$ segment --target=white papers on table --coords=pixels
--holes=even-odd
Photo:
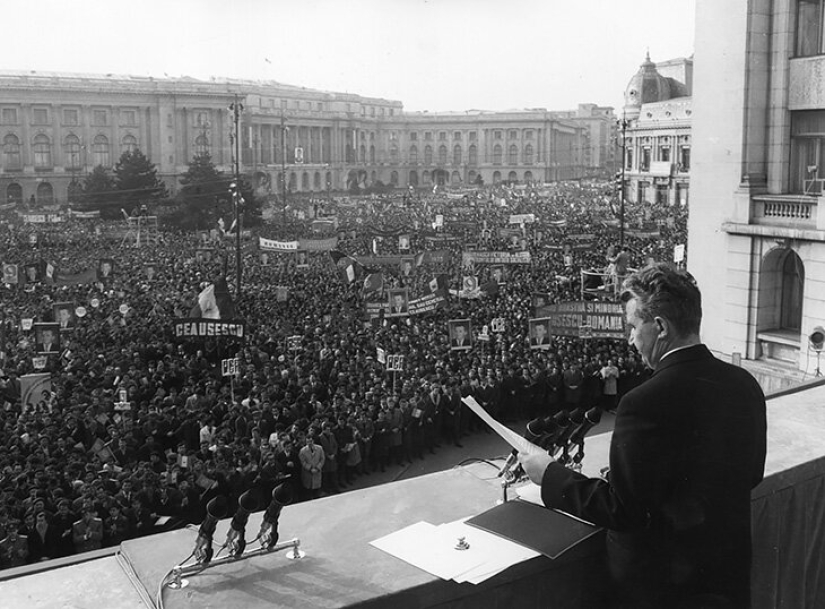
[[[547,451],[530,442],[517,433],[511,430],[497,421],[471,396],[462,397],[462,402],[466,405],[506,441],[511,446],[520,452],[527,454],[546,454]]]
[[[422,521],[373,541],[371,545],[442,579],[477,584],[515,564],[539,555],[535,551],[467,524],[463,520],[437,526]],[[456,547],[462,537],[468,546],[462,551]]]
[[[516,494],[518,495],[519,499],[537,505],[544,507],[544,504],[541,497],[541,486],[534,483],[530,482],[515,488]]]

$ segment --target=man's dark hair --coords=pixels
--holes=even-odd
[[[699,333],[702,315],[701,295],[694,279],[689,273],[677,270],[665,263],[658,263],[647,267],[627,277],[623,284],[621,296],[622,303],[635,298],[638,304],[637,313],[642,320],[649,321],[658,316],[669,321],[673,325],[680,336]]]

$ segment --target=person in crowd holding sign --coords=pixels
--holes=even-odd
[[[25,265],[26,283],[35,283],[40,281],[40,274],[38,265]]]
[[[609,529],[606,543],[611,599],[637,609],[669,607],[749,607],[750,603],[751,527],[751,490],[763,479],[766,451],[766,410],[764,394],[756,380],[745,370],[717,359],[700,341],[701,295],[691,276],[660,263],[627,277],[623,289],[630,343],[638,350],[645,364],[655,370],[651,379],[625,395],[619,403],[611,446],[608,478],[588,478],[559,464],[547,454],[518,456],[531,480],[540,485],[543,503]]]
[[[450,321],[451,349],[470,349],[472,346],[472,338],[469,329],[469,320],[463,320],[459,321]]]
[[[65,305],[55,305],[55,317],[61,331],[70,330],[74,328],[75,324],[75,318],[71,306]]]
[[[544,319],[534,319],[529,322],[531,333],[530,344],[532,348],[547,348],[550,344],[550,339],[548,327],[548,320]]]
[[[38,353],[49,354],[56,353],[60,350],[59,337],[57,330],[57,324],[49,324],[38,327],[36,332],[37,338],[36,350]]]
[[[98,279],[104,282],[111,278],[114,268],[114,263],[113,259],[109,258],[100,259],[98,267]]]
[[[390,295],[391,315],[406,315],[408,312],[408,301],[407,292],[404,290],[400,290],[396,291],[390,291]]]

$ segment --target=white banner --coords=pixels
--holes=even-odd
[[[259,240],[259,246],[261,250],[284,251],[298,251],[299,241],[277,241],[260,237]]]
[[[529,214],[511,214],[509,217],[509,224],[519,224],[532,223],[536,222],[536,216],[531,213]]]

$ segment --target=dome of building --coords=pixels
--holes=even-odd
[[[657,72],[656,65],[650,59],[649,52],[637,73],[632,77],[625,91],[625,115],[629,119],[638,117],[642,104],[669,100],[671,96],[670,80]]]

